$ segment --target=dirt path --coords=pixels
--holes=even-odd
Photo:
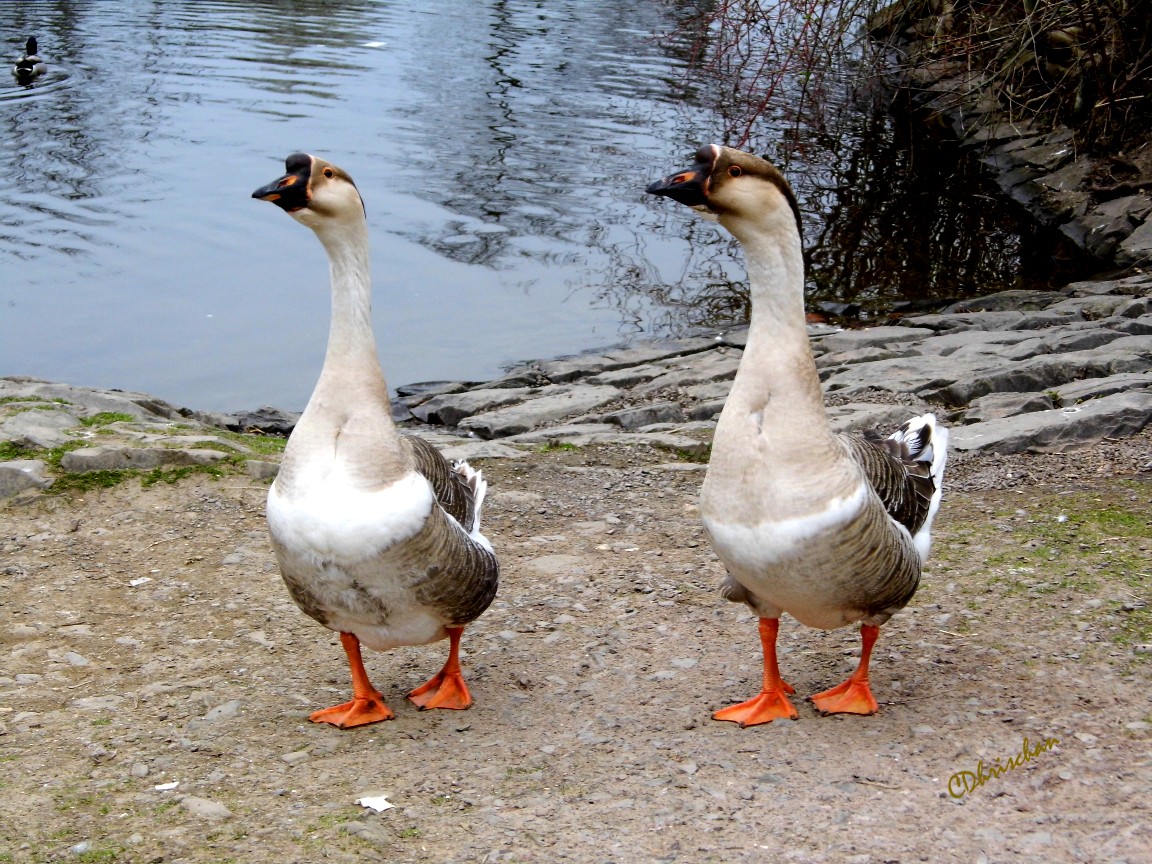
[[[0,510],[0,861],[165,862],[609,862],[1152,861],[1152,708],[1149,701],[1152,438],[1147,434],[1074,456],[975,458],[955,465],[931,563],[913,605],[884,628],[873,662],[873,685],[882,707],[875,717],[820,717],[801,697],[840,681],[855,664],[856,631],[815,632],[786,619],[781,629],[781,665],[797,691],[800,720],[744,730],[708,719],[711,711],[757,692],[761,660],[751,613],[717,597],[721,570],[701,534],[693,505],[703,471],[646,447],[589,447],[485,464],[492,491],[485,528],[503,559],[503,581],[498,601],[465,636],[465,670],[477,702],[470,712],[419,712],[402,697],[443,663],[444,644],[366,657],[374,681],[397,713],[396,721],[344,732],[306,722],[307,712],[347,697],[347,672],[337,639],[294,609],[277,575],[262,519],[265,484],[236,477],[140,488],[135,480],[102,492]],[[949,778],[1017,756],[1027,738],[1031,759],[957,799],[949,795]],[[378,814],[355,803],[380,794],[395,806]]]

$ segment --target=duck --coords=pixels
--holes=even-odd
[[[489,607],[497,591],[499,567],[491,544],[481,531],[480,515],[488,484],[466,461],[451,462],[422,438],[400,434],[393,421],[386,380],[379,362],[372,328],[369,236],[364,201],[348,172],[310,153],[288,155],[283,176],[251,193],[254,199],[272,202],[315,233],[328,255],[331,286],[331,319],[326,352],[317,384],[285,447],[280,469],[267,495],[266,514],[271,543],[290,596],[304,613],[339,635],[351,672],[352,700],[311,713],[310,720],[346,729],[386,720],[395,716],[365,671],[360,645],[379,651],[449,639],[449,654],[442,670],[407,695],[419,708],[467,709],[473,702],[458,659],[462,632]]]
[[[931,527],[942,498],[948,434],[931,413],[910,418],[888,436],[835,434],[829,422],[808,337],[805,315],[801,216],[796,196],[783,174],[766,159],[715,143],[699,147],[691,167],[651,183],[645,191],[686,205],[719,224],[738,240],[744,253],[752,302],[748,337],[729,396],[718,419],[710,459],[697,503],[705,532],[727,573],[720,588],[724,599],[746,604],[758,618],[763,666],[763,687],[752,699],[715,711],[713,719],[749,726],[799,717],[788,696],[796,691],[781,678],[776,652],[780,616],[786,612],[804,625],[827,630],[860,623],[861,653],[857,668],[845,682],[808,698],[822,714],[874,714],[879,708],[869,683],[870,656],[882,625],[913,598],[931,545]]]
[[[47,70],[47,66],[38,54],[38,45],[36,37],[29,37],[26,42],[24,55],[17,60],[12,70],[14,76],[21,82],[27,82],[44,74]]]

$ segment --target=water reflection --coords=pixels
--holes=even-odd
[[[1,44],[15,58],[28,35],[37,35],[50,72],[29,89],[0,82],[0,374],[27,374],[77,383],[145,390],[194,407],[227,410],[269,403],[299,409],[311,390],[326,336],[327,272],[323,256],[292,222],[253,204],[247,195],[298,149],[324,155],[351,171],[366,198],[374,249],[377,331],[383,364],[393,384],[430,379],[495,377],[503,364],[609,344],[631,334],[672,332],[747,314],[734,247],[721,233],[647,199],[642,188],[708,140],[723,140],[732,118],[714,108],[716,82],[686,77],[693,44],[678,22],[696,3],[639,0],[413,0],[330,2],[32,0],[6,3]],[[785,161],[806,210],[814,297],[870,297],[882,302],[920,290],[967,292],[1015,273],[1026,242],[985,220],[922,224],[931,188],[882,122],[868,117],[835,140],[831,118],[801,118],[774,108],[752,142]],[[969,206],[959,185],[948,209]],[[904,232],[906,249],[883,245]]]

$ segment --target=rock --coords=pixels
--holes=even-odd
[[[403,399],[415,397],[417,401],[409,402],[409,407],[434,396],[461,392],[480,385],[481,381],[468,383],[459,381],[435,381],[431,382],[422,382],[405,385],[395,388],[395,394]]]
[[[100,413],[125,413],[138,420],[182,420],[196,413],[188,409],[177,408],[153,396],[125,391],[77,387],[65,384],[57,384],[23,376],[9,376],[0,379],[0,398],[13,397],[34,397],[40,400],[57,401],[65,405],[82,405],[84,417]]]
[[[1131,298],[1113,295],[1095,296],[1067,298],[1050,306],[1048,311],[1069,311],[1086,320],[1099,320],[1112,316],[1117,308],[1126,303],[1131,302]]]
[[[1152,218],[1148,218],[1125,239],[1120,243],[1115,255],[1115,261],[1119,266],[1126,267],[1145,265],[1152,261]]]
[[[565,554],[557,554],[543,556],[528,560],[525,564],[533,572],[541,576],[552,577],[564,575],[578,575],[586,573],[585,559],[580,556]]]
[[[8,499],[27,489],[44,488],[51,484],[52,479],[46,476],[46,463],[40,460],[12,460],[7,462],[0,463],[0,500]]]
[[[451,461],[467,461],[481,459],[500,458],[515,459],[522,458],[526,455],[525,451],[501,442],[481,440],[471,440],[460,444],[441,448],[442,456]]]
[[[687,413],[689,420],[696,421],[709,420],[718,416],[721,412],[724,406],[726,399],[721,398],[699,403],[688,408]]]
[[[834,432],[853,432],[875,430],[885,437],[897,429],[901,424],[914,417],[932,410],[926,407],[921,411],[908,406],[881,405],[861,403],[850,403],[828,408],[829,419]]]
[[[688,419],[678,403],[670,402],[658,402],[634,408],[625,409],[604,415],[602,419],[606,421],[617,425],[624,429],[632,430],[655,423],[673,423]]]
[[[1081,380],[1062,385],[1056,388],[1061,407],[1068,407],[1084,401],[1131,390],[1146,389],[1152,387],[1152,372],[1136,372]]]
[[[149,470],[165,466],[197,466],[210,465],[227,458],[228,454],[213,450],[172,449],[159,447],[145,448],[116,445],[102,445],[102,446],[83,448],[65,453],[60,461],[60,466],[65,472],[78,473],[101,470],[124,470],[128,469]]]
[[[678,388],[702,383],[733,379],[739,364],[740,353],[731,348],[724,352],[719,350],[706,352],[669,363],[667,373],[633,389],[635,395],[644,395],[665,388]]]
[[[607,372],[588,378],[585,383],[609,385],[624,388],[629,388],[651,380],[667,373],[667,367],[653,364],[646,364]]]
[[[24,410],[9,417],[0,422],[0,441],[8,441],[43,449],[52,449],[74,440],[67,432],[80,426],[80,419],[72,413],[62,410],[44,408],[37,402],[37,407],[29,410]]]
[[[842,331],[825,336],[818,340],[818,344],[830,352],[843,352],[869,348],[885,348],[892,345],[900,345],[933,336],[935,331],[928,327],[906,326],[881,326]]]
[[[411,413],[423,422],[454,426],[467,417],[491,411],[495,409],[522,401],[533,395],[543,392],[544,388],[522,387],[520,388],[485,388],[463,392],[435,396],[413,408]]]
[[[209,721],[215,721],[232,717],[238,713],[242,701],[238,699],[233,699],[212,708],[205,714],[205,719]]]
[[[253,411],[245,412],[232,416],[227,423],[227,428],[241,432],[259,432],[265,434],[284,436],[290,435],[299,419],[301,412],[289,412],[269,406],[264,406]]]
[[[1122,437],[1137,434],[1152,420],[1152,391],[1136,391],[1116,394],[1093,400],[1074,407],[1026,414],[959,427],[950,429],[949,447],[960,451],[981,450],[1003,454],[1023,452],[1065,452],[1105,437]]]
[[[1013,416],[1038,411],[1050,410],[1055,407],[1052,399],[1048,394],[1032,393],[995,393],[973,400],[969,409],[964,414],[964,423],[973,423]]]
[[[273,480],[279,472],[279,464],[267,461],[254,459],[249,459],[244,461],[244,466],[248,475],[258,480]]]
[[[500,438],[523,433],[551,422],[589,412],[619,397],[622,392],[615,387],[588,385],[569,387],[557,385],[542,388],[538,397],[511,406],[471,416],[461,422],[460,427],[472,430],[484,438]]]
[[[947,314],[966,312],[1042,310],[1064,298],[1064,294],[1057,291],[1011,289],[980,297],[959,301],[946,307],[943,312]]]
[[[553,383],[563,383],[592,375],[654,362],[660,360],[707,351],[716,345],[715,340],[704,338],[665,340],[615,348],[538,363],[539,370]]]
[[[730,392],[732,384],[731,380],[724,380],[696,385],[683,388],[682,393],[690,398],[703,401],[725,400]]]
[[[190,795],[185,795],[180,800],[180,804],[192,815],[212,821],[221,821],[231,818],[233,814],[227,807],[212,800]]]

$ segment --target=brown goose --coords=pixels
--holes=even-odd
[[[699,148],[693,167],[651,184],[646,191],[674,199],[714,218],[740,241],[745,252],[753,304],[746,349],[714,435],[712,455],[699,501],[704,527],[719,558],[729,570],[721,591],[727,599],[748,604],[759,617],[764,661],[763,691],[751,700],[716,712],[713,718],[751,725],[798,716],[785,694],[795,692],[780,677],[774,650],[779,618],[784,610],[806,625],[831,629],[861,621],[862,653],[858,668],[845,683],[810,698],[823,713],[871,714],[879,709],[868,685],[868,660],[880,626],[913,597],[930,544],[930,527],[941,497],[948,434],[929,413],[909,420],[887,439],[836,435],[829,426],[807,334],[803,302],[804,274],[798,205],[789,184],[773,165],[753,155],[714,144]]]
[[[371,295],[368,234],[362,198],[347,172],[313,155],[295,154],[287,157],[285,175],[254,192],[252,197],[272,202],[315,232],[330,257],[332,314],[327,351],[318,383],[286,447],[279,473],[269,492],[266,514],[272,541],[289,594],[306,614],[339,633],[351,667],[353,698],[349,702],[313,713],[310,719],[346,728],[389,719],[394,715],[369,681],[361,659],[360,642],[379,651],[449,638],[449,657],[441,672],[408,695],[420,708],[467,708],[472,701],[460,669],[458,654],[462,629],[489,606],[497,591],[498,567],[489,542],[480,531],[480,512],[487,484],[464,462],[451,464],[428,442],[399,434],[392,421],[386,382],[378,361],[370,317]]]

